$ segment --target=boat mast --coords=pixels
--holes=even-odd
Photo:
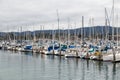
[[[74,29],[75,29],[75,32],[74,32],[74,39],[75,41],[78,41],[78,38],[76,36],[78,36],[76,35],[76,30],[78,30],[76,29],[76,22],[74,24],[75,25],[75,28]],[[76,38],[77,38],[77,39]]]
[[[22,25],[20,28],[21,37],[20,39],[21,43],[20,41],[21,44],[20,44],[22,48]]]
[[[60,41],[60,30],[59,23],[60,19],[59,21],[59,14],[57,9],[57,16],[58,28],[58,41]]]
[[[105,41],[107,41],[107,31],[108,33],[107,28],[107,11],[105,7]]]
[[[82,43],[84,40],[85,35],[84,26],[84,16],[82,16],[82,31],[83,29],[82,36],[83,34],[82,39]]]
[[[54,33],[54,25],[51,26],[53,27],[52,34],[52,38],[53,50],[53,55],[55,53],[54,50],[55,46],[54,41],[55,43],[54,36],[55,38]]]
[[[43,42],[45,39],[45,32],[44,34],[45,30],[44,32],[44,26],[40,26],[42,27],[42,30],[43,34],[42,32],[43,36]]]
[[[112,39],[114,42],[114,0],[113,0],[113,4],[112,9],[113,13],[112,14]]]
[[[118,15],[116,15],[116,20],[117,26],[116,30],[117,34],[116,32],[117,42],[117,47],[118,49],[119,37],[119,26],[118,22],[119,24]]]
[[[70,29],[69,31],[70,27],[70,19],[68,17],[68,26],[67,33],[68,31],[67,42],[67,46],[69,49],[69,44],[70,40],[69,42],[70,38]]]
[[[109,28],[111,24],[110,23],[110,18],[109,20],[107,9],[105,7],[105,20],[107,24],[106,29],[106,40],[109,39]]]
[[[91,18],[91,22],[93,27],[92,30],[93,34],[92,32],[93,36],[93,40],[95,38],[94,35],[95,34],[94,31],[94,18]]]
[[[112,8],[113,12],[112,19],[112,39],[114,42],[114,27],[113,29],[114,25],[114,0],[113,0],[113,4]],[[116,53],[114,47],[112,47],[113,51],[113,62],[117,61],[116,60]]]
[[[89,24],[88,22],[89,26],[89,40],[91,40],[91,18],[89,18]]]
[[[36,39],[36,34],[34,29],[34,25],[33,28],[33,40],[35,43]]]
[[[58,28],[58,39],[60,46],[60,56],[61,54],[61,46],[60,35],[61,37],[60,31],[60,27],[59,23],[60,25],[59,13],[57,9],[57,16]]]

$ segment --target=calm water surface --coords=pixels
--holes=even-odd
[[[74,59],[67,59],[63,57],[53,56],[48,56],[39,54],[25,53],[16,52],[8,51],[0,51],[0,80],[120,80],[120,65],[119,63],[115,64],[110,63],[106,62],[101,62],[88,60]]]

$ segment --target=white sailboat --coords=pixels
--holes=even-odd
[[[118,43],[119,45],[119,41],[118,36],[119,35],[118,30],[119,28],[117,26],[117,46],[113,45],[112,46],[112,54],[103,55],[103,61],[110,61],[115,62],[120,61],[120,49]],[[113,17],[112,23],[112,27],[116,26],[113,24],[115,24],[114,19],[114,0],[113,1],[113,8],[112,6],[113,10],[113,14],[112,19]],[[114,32],[114,27],[112,33],[112,39],[114,43],[114,37],[115,33]],[[118,17],[116,22],[117,22],[118,25]]]

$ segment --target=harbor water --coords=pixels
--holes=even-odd
[[[80,59],[72,58],[68,58],[56,56],[51,55],[35,54],[28,52],[25,53],[21,52],[17,52],[7,51],[1,50],[0,53],[0,80],[120,80],[120,63],[114,63],[114,64],[110,62],[104,62],[89,60]]]

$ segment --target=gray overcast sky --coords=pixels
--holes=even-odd
[[[57,9],[59,10],[60,24],[60,28],[68,28],[65,26],[69,23],[67,23],[67,19],[70,18],[70,23],[72,27],[76,21],[77,26],[81,27],[81,16],[85,16],[85,26],[88,26],[90,16],[91,17],[95,18],[94,25],[104,25],[104,18],[105,14],[104,10],[105,6],[108,10],[109,15],[112,5],[112,0],[0,0],[0,31],[14,31],[18,30],[18,27],[23,26],[24,28],[24,30],[30,30],[39,29],[40,25],[44,25],[45,27],[45,29],[53,29],[52,26],[53,25],[54,25],[54,29],[57,28],[57,15],[56,11]],[[120,9],[119,2],[120,4],[120,0],[115,0],[115,3],[116,13],[118,13],[120,12],[119,7]],[[34,29],[33,27],[34,25]]]

